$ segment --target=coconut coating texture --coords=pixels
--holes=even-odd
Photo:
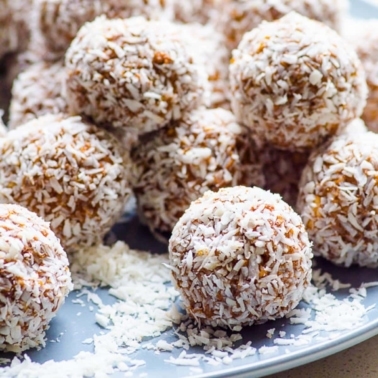
[[[297,207],[311,239],[314,244],[314,253],[322,256],[336,264],[348,267],[353,264],[369,267],[378,267],[378,217],[377,213],[378,193],[378,135],[370,132],[348,133],[337,137],[312,154],[308,164],[304,170],[300,182],[300,190]]]
[[[0,142],[0,203],[17,203],[35,212],[51,224],[51,228],[58,236],[67,251],[73,251],[78,248],[100,243],[103,237],[119,217],[131,192],[128,175],[128,158],[122,155],[116,139],[106,131],[81,121],[80,117],[65,118],[59,115],[48,115],[29,122],[22,126],[9,132]]]
[[[348,44],[335,32],[328,27],[316,21],[310,20],[293,12],[275,22],[265,22],[245,35],[237,50],[234,50],[232,63],[230,67],[231,93],[231,106],[239,121],[252,129],[259,138],[278,148],[294,151],[309,149],[318,146],[328,137],[334,134],[352,120],[360,116],[366,103],[367,87],[363,68],[353,48]]]
[[[262,167],[265,180],[265,184],[263,188],[272,192],[280,194],[283,200],[295,209],[298,198],[299,188],[299,182],[303,171],[309,160],[310,151],[300,152],[294,152],[281,150],[273,147],[268,144],[263,144],[256,141],[258,148],[258,152]],[[350,134],[367,132],[366,124],[360,119],[355,119],[344,128],[339,131],[339,135],[348,133]]]
[[[6,204],[0,204],[0,325],[1,329],[0,340],[0,350],[18,353],[27,349],[45,345],[44,337],[50,321],[55,315],[69,293],[73,289],[67,256],[58,239],[51,230],[49,224],[32,212],[18,205]]]
[[[229,1],[218,1],[217,7],[220,11],[220,15],[217,23],[219,29],[224,32],[227,38],[227,43],[230,49],[236,48],[245,33],[250,31],[257,26],[263,21],[274,21],[293,11],[309,18],[323,22],[335,30],[339,30],[341,26],[342,20],[345,15],[348,8],[348,0],[336,0],[332,1],[326,0],[231,0]]]
[[[369,129],[375,132],[378,132],[378,37],[377,33],[378,27],[378,20],[374,19],[369,20],[354,20],[348,23],[343,35],[352,45],[355,49],[361,61],[365,71],[369,93],[366,106],[363,113],[362,117]]]
[[[80,28],[86,21],[91,21],[96,17],[103,13],[102,0],[36,0],[34,7],[34,16],[37,21],[35,26],[41,34],[48,50],[59,53],[63,55]]]
[[[136,18],[107,20],[103,16],[83,26],[72,43],[66,55],[67,78],[66,83],[66,93],[70,111],[74,114],[88,115],[98,124],[109,124],[114,127],[134,128],[140,134],[159,129],[172,120],[180,119],[183,112],[193,109],[202,103],[207,80],[203,68],[193,62],[193,58],[177,33],[173,33],[170,23],[149,21],[142,18]]]
[[[201,198],[193,202],[176,225],[169,242],[169,255],[173,281],[181,295],[187,311],[197,322],[215,326],[243,326],[280,318],[296,307],[311,279],[311,244],[300,217],[279,196],[258,188],[234,187],[222,189],[216,193],[209,191]]]
[[[220,33],[216,31],[212,25],[202,25],[195,22],[190,24],[172,24],[172,33],[177,33],[180,39],[184,41],[185,45],[195,60],[198,65],[202,66],[208,81],[208,85],[206,91],[205,104],[209,107],[213,108],[220,107],[229,108],[229,82],[228,78],[229,74],[228,70],[229,64],[229,52],[225,44],[224,36]]]
[[[259,162],[247,129],[236,123],[235,118],[229,111],[219,108],[210,110],[200,109],[187,114],[180,122],[170,125],[159,131],[148,140],[140,142],[139,146],[132,154],[133,166],[133,187],[137,200],[138,211],[142,218],[148,225],[152,231],[163,231],[170,232],[178,220],[193,200],[197,199],[207,190],[217,190],[222,187],[241,185],[263,185],[263,176]]]
[[[68,113],[67,103],[62,92],[65,73],[62,60],[57,62],[41,62],[33,64],[20,74],[13,83],[9,115],[9,127],[14,128],[40,116],[48,114],[53,114]]]
[[[29,31],[27,15],[29,14],[30,2],[27,0],[0,0],[0,59],[4,57],[7,53],[17,52],[25,48],[29,38]]]
[[[66,76],[63,60],[55,61],[46,61],[31,63],[24,62],[26,67],[13,82],[12,91],[12,96],[9,111],[9,120],[8,125],[10,129],[18,127],[31,120],[44,115],[53,114],[68,114],[68,107],[66,99],[63,93],[63,82]],[[130,151],[133,145],[137,144],[138,138],[136,134],[120,128],[114,129],[108,126],[107,130],[113,134],[120,142],[124,151]],[[0,129],[0,136],[2,135]]]
[[[163,2],[159,0],[71,0],[36,0],[34,7],[34,16],[37,21],[36,27],[45,42],[47,49],[60,55],[64,54],[67,49],[81,27],[87,22],[92,21],[98,16],[104,14],[109,18],[128,18],[134,16],[144,16],[149,19],[165,19],[172,20],[174,17],[172,0],[167,0]]]

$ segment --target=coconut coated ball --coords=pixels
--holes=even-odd
[[[184,42],[186,47],[189,51],[196,63],[202,67],[203,71],[206,76],[208,83],[205,93],[205,105],[211,108],[222,107],[229,108],[229,82],[228,78],[229,74],[228,70],[229,66],[229,52],[224,42],[224,36],[220,33],[216,31],[212,25],[203,25],[196,23],[188,24],[171,24],[173,34],[177,34],[180,39]]]
[[[368,267],[378,267],[378,219],[377,215],[378,193],[378,135],[371,132],[361,132],[359,133],[346,133],[335,138],[312,154],[308,164],[304,170],[300,182],[300,190],[297,208],[302,218],[310,237],[314,244],[314,253],[324,257],[336,264],[348,267],[353,264]]]
[[[167,22],[147,21],[142,18],[136,18],[108,20],[101,16],[94,21],[83,26],[67,51],[65,63],[67,68],[66,93],[69,108],[72,113],[90,116],[96,124],[108,124],[114,127],[133,128],[140,134],[156,130],[166,125],[169,121],[181,119],[183,113],[195,108],[202,104],[207,79],[203,69],[197,65],[179,35],[172,32],[171,24]]]
[[[102,0],[36,0],[34,7],[34,16],[37,21],[36,26],[46,44],[48,50],[59,53],[63,55],[80,28],[86,21],[91,21],[96,17],[103,13]]]
[[[293,11],[309,18],[323,22],[337,31],[341,28],[342,20],[345,15],[348,8],[348,0],[335,0],[331,1],[327,0],[235,0],[223,1],[221,0],[217,2],[217,8],[220,12],[220,16],[218,16],[218,28],[223,31],[227,38],[227,43],[230,49],[236,48],[245,33],[250,31],[257,26],[263,21],[273,21],[278,19]]]
[[[57,62],[43,62],[35,63],[27,67],[16,79],[13,83],[11,100],[9,114],[9,127],[14,128],[40,116],[48,114],[53,114],[68,113],[67,103],[62,92],[65,75],[65,71],[62,60]]]
[[[57,234],[66,250],[70,252],[82,247],[89,246],[101,243],[103,237],[118,219],[131,192],[129,181],[129,161],[121,151],[117,140],[109,133],[83,121],[78,117],[67,117],[59,115],[48,115],[39,118],[9,132],[0,142],[0,203],[17,203],[36,213],[50,223],[53,231]]]
[[[175,224],[193,200],[199,198],[207,190],[217,190],[223,187],[239,185],[263,185],[263,174],[252,142],[249,137],[249,131],[238,124],[230,111],[219,108],[210,110],[200,109],[189,113],[179,122],[172,124],[150,136],[148,141],[142,140],[132,154],[133,166],[133,189],[137,199],[138,211],[141,217],[153,232],[158,231],[171,232]]]
[[[45,345],[44,337],[50,321],[56,314],[69,292],[73,289],[67,256],[58,239],[51,230],[49,224],[32,212],[18,205],[0,204],[0,213],[0,325],[1,329],[0,340],[0,350],[18,353],[27,349]]]
[[[230,69],[232,108],[239,121],[249,127],[260,138],[278,148],[287,150],[296,151],[314,148],[354,119],[360,116],[366,103],[367,89],[364,71],[355,51],[335,32],[328,27],[316,21],[310,20],[293,12],[277,21],[264,23],[245,35],[237,50],[234,50],[232,63]]]
[[[165,0],[164,2],[159,0],[84,0],[36,0],[34,7],[34,16],[37,21],[35,33],[40,34],[46,47],[50,52],[54,52],[57,56],[62,57],[79,30],[86,22],[92,21],[98,16],[104,14],[108,18],[128,18],[134,16],[143,16],[149,19],[162,19],[173,20],[174,16],[173,5],[172,0]]]
[[[369,131],[365,123],[362,119],[358,118],[349,123],[347,126],[340,130],[339,131],[337,135],[361,133],[365,133]]]
[[[173,281],[182,298],[188,314],[201,324],[230,327],[251,325],[283,317],[296,307],[311,279],[311,244],[301,219],[279,196],[255,187],[251,188],[238,186],[231,188],[225,188],[215,192],[207,191],[204,196],[193,202],[175,226],[169,242],[169,256]]]

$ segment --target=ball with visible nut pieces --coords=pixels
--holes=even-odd
[[[314,253],[324,257],[336,264],[348,267],[353,264],[369,267],[378,267],[378,219],[377,214],[378,192],[378,135],[371,132],[349,132],[335,138],[313,153],[308,164],[304,170],[300,182],[300,190],[297,207],[311,239],[314,244]]]
[[[187,311],[198,323],[216,326],[234,327],[248,325],[282,317],[297,306],[311,278],[311,246],[301,218],[279,196],[256,187],[255,188],[239,187],[220,189],[217,193],[207,191],[204,196],[193,202],[175,226],[169,244],[169,255],[173,281],[181,295]]]
[[[296,151],[314,148],[330,136],[335,134],[352,120],[360,116],[366,103],[367,87],[363,68],[353,48],[334,31],[319,22],[311,20],[292,12],[279,20],[272,22],[264,22],[250,32],[245,34],[238,48],[233,53],[233,57],[230,67],[231,91],[231,106],[239,121],[249,127],[258,137],[280,149]]]

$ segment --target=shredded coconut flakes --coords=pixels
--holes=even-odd
[[[337,299],[332,293],[327,293],[326,288],[347,288],[351,285],[342,283],[319,270],[314,271],[314,285],[309,286],[304,293],[304,299],[298,308],[292,310],[287,316],[291,324],[297,324],[303,330],[295,335],[280,331],[274,337],[275,329],[270,329],[265,344],[256,349],[250,341],[243,343],[240,327],[230,331],[214,328],[210,326],[200,327],[181,310],[181,302],[175,302],[178,294],[168,283],[170,279],[169,269],[164,269],[163,264],[167,265],[168,255],[155,255],[145,252],[132,250],[120,240],[111,247],[101,246],[84,249],[71,256],[71,269],[75,288],[80,290],[74,302],[81,306],[84,302],[83,297],[97,306],[96,320],[103,319],[105,331],[83,340],[82,344],[93,344],[94,352],[81,352],[70,360],[58,362],[51,361],[41,364],[32,362],[26,354],[23,361],[15,357],[10,366],[0,370],[0,377],[25,377],[29,378],[66,377],[98,376],[100,373],[106,376],[118,371],[127,376],[133,376],[138,368],[147,365],[148,361],[132,359],[130,355],[142,348],[153,353],[164,353],[164,361],[169,364],[188,367],[191,373],[201,373],[205,365],[216,366],[232,364],[234,360],[247,358],[258,354],[265,359],[285,348],[285,353],[291,353],[289,348],[305,346],[310,343],[338,337],[342,331],[353,329],[362,324],[365,315],[371,308],[364,308],[363,302],[368,287],[378,285],[378,282],[366,283],[359,288],[350,288],[350,294],[343,299]],[[109,286],[109,293],[120,300],[112,305],[105,305],[99,296],[86,287]],[[175,330],[175,340],[171,341],[158,338],[162,333],[173,326]],[[143,343],[145,337],[153,337],[150,341]],[[203,350],[194,352],[194,346]]]

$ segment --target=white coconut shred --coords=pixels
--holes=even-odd
[[[80,251],[72,258],[71,267],[75,288],[79,290],[75,302],[81,306],[85,305],[84,298],[98,306],[96,319],[107,331],[84,339],[83,343],[93,343],[93,352],[81,352],[70,360],[57,362],[49,361],[43,364],[34,363],[26,354],[23,359],[14,358],[10,366],[0,369],[0,377],[40,378],[51,377],[107,377],[118,371],[127,376],[140,375],[138,368],[148,365],[148,361],[133,359],[131,354],[141,348],[147,349],[152,353],[177,353],[165,356],[165,363],[181,366],[187,366],[192,374],[199,374],[208,366],[230,365],[235,359],[243,359],[258,354],[262,359],[283,351],[290,354],[291,348],[334,337],[344,330],[352,329],[361,324],[370,308],[365,308],[363,301],[369,288],[378,284],[377,282],[365,283],[359,288],[349,288],[351,294],[343,299],[336,298],[325,286],[334,290],[350,287],[315,269],[313,277],[313,285],[306,289],[304,299],[299,308],[293,310],[288,316],[290,324],[298,324],[298,332],[294,335],[284,331],[274,332],[272,339],[266,338],[265,345],[255,348],[250,341],[242,344],[241,328],[228,332],[207,326],[200,328],[185,314],[176,305],[177,292],[170,286],[165,284],[170,280],[170,271],[161,266],[169,261],[167,255],[156,255],[130,249],[125,243],[118,241],[112,247],[104,246],[94,247]],[[87,287],[97,285],[109,286],[109,294],[119,299],[114,305],[104,305],[99,296]],[[176,324],[176,340],[172,342],[158,338],[163,332],[172,327]],[[154,336],[149,342],[141,343],[144,337]],[[193,346],[201,347],[203,351],[193,353]]]

